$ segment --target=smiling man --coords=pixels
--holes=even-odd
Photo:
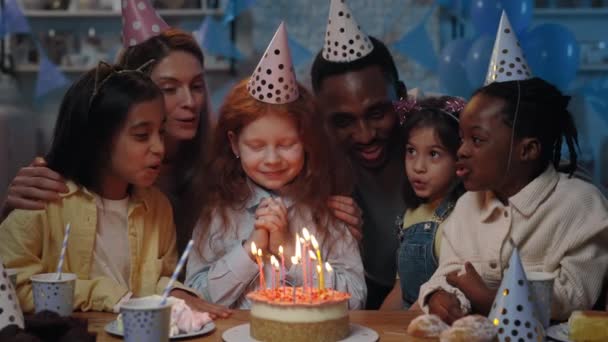
[[[392,102],[407,94],[405,85],[401,82],[391,54],[383,43],[363,33],[353,18],[351,12],[342,1],[333,0],[331,6],[324,48],[316,57],[311,70],[312,85],[325,119],[328,130],[335,140],[350,157],[356,177],[355,198],[363,213],[363,226],[362,253],[368,289],[366,309],[377,309],[394,285],[396,270],[396,249],[398,243],[394,228],[397,216],[404,212],[405,207],[402,195],[403,183],[405,179],[404,158],[404,143],[400,137],[398,117],[393,108]]]

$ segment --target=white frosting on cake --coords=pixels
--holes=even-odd
[[[260,302],[254,302],[251,308],[251,315],[258,318],[288,323],[310,323],[323,322],[338,319],[348,315],[348,301],[341,301],[343,302],[325,304],[318,306],[311,306],[299,305],[295,306],[281,305],[272,305]]]

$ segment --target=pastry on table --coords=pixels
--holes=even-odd
[[[569,328],[569,339],[575,342],[601,342],[608,341],[608,312],[596,311],[574,311],[571,315],[568,322]]]
[[[497,333],[498,333],[497,329],[488,318],[480,315],[468,315],[454,322],[451,328],[443,331],[440,335],[440,342],[491,342],[498,341]]]
[[[407,332],[410,338],[409,341],[418,342],[423,342],[438,341],[441,333],[449,328],[447,324],[441,320],[438,316],[430,314],[426,314],[417,317],[411,321],[407,329]]]

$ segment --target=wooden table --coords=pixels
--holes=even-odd
[[[380,335],[380,341],[385,342],[395,341],[406,342],[409,340],[406,331],[409,322],[419,314],[419,312],[397,311],[350,311],[350,321],[367,327],[375,330]],[[121,341],[121,339],[108,334],[104,330],[104,326],[116,318],[116,314],[97,312],[89,312],[87,313],[75,313],[74,316],[88,319],[89,331],[97,333],[97,342]],[[230,318],[215,321],[216,327],[215,331],[207,335],[197,338],[179,340],[181,341],[222,341],[222,335],[224,331],[233,327],[249,322],[249,311],[241,310],[236,310]]]

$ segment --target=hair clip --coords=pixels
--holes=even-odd
[[[90,97],[89,106],[90,107],[93,101],[99,92],[101,88],[113,75],[132,72],[141,73],[143,74],[143,70],[152,64],[156,60],[152,59],[146,62],[139,67],[132,70],[130,69],[116,70],[115,66],[102,60],[98,62],[95,73],[94,86],[93,92]],[[100,68],[102,66],[110,68],[110,72],[100,81]]]
[[[422,108],[418,104],[416,98],[409,96],[406,98],[401,98],[397,101],[393,101],[393,106],[399,117],[400,126],[403,124],[408,114],[414,111],[420,110]]]
[[[463,98],[457,97],[453,97],[446,101],[443,109],[451,113],[457,113],[461,112],[464,108],[466,104],[466,103]]]

